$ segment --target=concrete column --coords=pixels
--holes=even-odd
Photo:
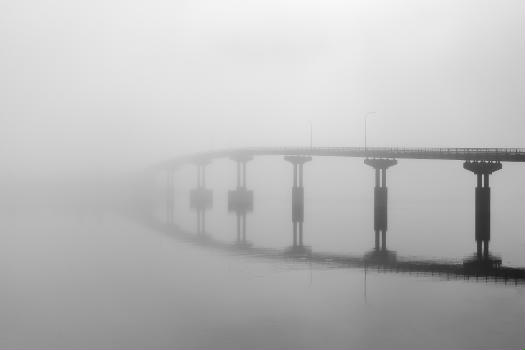
[[[284,159],[292,164],[293,170],[292,202],[292,213],[293,235],[293,242],[292,249],[304,249],[303,233],[304,209],[303,166],[305,162],[311,161],[312,158],[308,156],[285,156]]]
[[[206,223],[205,218],[206,211],[204,210],[202,210],[201,213],[201,221],[202,219],[201,226],[201,233],[204,234],[205,234],[206,231],[205,224]]]
[[[246,213],[253,211],[253,191],[247,190],[246,186],[247,182],[247,178],[246,163],[254,158],[250,155],[246,154],[237,154],[230,159],[236,162],[237,176],[236,183],[237,181],[237,186],[235,190],[228,191],[228,211],[236,214],[237,220],[237,239],[236,243],[246,245]]]
[[[201,165],[199,164],[196,165],[197,175],[197,181],[196,186],[197,188],[201,188],[202,187],[202,183],[201,176],[202,176],[201,169]]]
[[[297,164],[294,163],[292,164],[293,168],[293,186],[294,188],[298,186],[297,179]]]
[[[236,166],[237,164],[237,188],[240,188],[241,186],[241,163],[237,161]]]
[[[237,242],[240,242],[241,238],[241,218],[240,214],[238,214],[236,215],[237,221]]]
[[[298,222],[297,221],[293,221],[293,247],[297,247],[297,226]]]
[[[390,167],[397,164],[397,160],[391,159],[372,159],[366,158],[363,163],[374,168],[375,172],[374,203],[374,225],[375,243],[374,247],[377,252],[380,248],[384,251],[387,251],[386,237],[388,213],[388,190],[386,180],[386,170]]]
[[[298,224],[299,228],[299,242],[298,242],[300,247],[304,246],[303,245],[303,222],[299,222]]]
[[[196,216],[196,225],[197,233],[200,234],[201,232],[201,213],[198,209],[197,211]]]
[[[298,163],[299,169],[299,187],[303,187],[303,165],[301,162],[299,165]]]
[[[490,198],[489,175],[502,168],[501,162],[466,161],[463,165],[464,169],[471,171],[477,176],[477,185],[475,189],[475,229],[476,255],[479,260],[483,259],[488,260],[489,256],[490,227],[491,223],[490,218]]]
[[[212,207],[213,199],[213,195],[212,191],[206,188],[205,171],[207,165],[209,161],[205,159],[200,159],[195,163],[197,172],[197,187],[191,190],[190,195],[190,207],[196,211],[197,221],[197,234],[205,234],[205,211]]]
[[[383,250],[386,250],[386,241],[387,219],[387,187],[375,187],[374,190],[374,230],[381,231],[382,244],[381,245]]]
[[[482,244],[483,242],[481,240],[477,240],[476,238],[476,244],[477,248],[476,255],[478,259],[481,259],[482,255],[482,247],[483,249]]]
[[[246,242],[246,214],[243,214],[242,217],[242,241],[245,242]]]
[[[246,184],[247,180],[246,179],[246,162],[245,160],[242,164],[243,175],[242,178],[242,187],[245,188],[246,188]]]
[[[475,237],[476,241],[486,242],[490,240],[490,188],[486,187],[476,187],[475,194]],[[488,255],[487,251],[484,255]]]

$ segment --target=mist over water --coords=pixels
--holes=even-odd
[[[0,11],[0,349],[314,349],[402,349],[415,348],[472,349],[520,349],[525,342],[524,282],[477,276],[414,272],[361,262],[374,249],[374,170],[357,157],[315,157],[304,165],[304,244],[313,255],[294,257],[284,252],[292,246],[292,165],[281,156],[257,156],[246,164],[246,189],[254,191],[253,211],[246,216],[246,247],[236,244],[236,216],[228,210],[228,191],[237,188],[236,163],[228,158],[213,159],[206,167],[206,187],[213,191],[213,207],[206,211],[206,238],[196,239],[196,213],[190,206],[190,193],[197,185],[197,169],[191,161],[173,171],[173,224],[166,221],[167,173],[154,166],[192,153],[250,147],[364,147],[403,147],[525,147],[523,2],[463,0],[281,1],[79,1],[2,1]],[[475,254],[475,175],[458,160],[399,159],[388,171],[388,249],[401,262],[432,262],[460,266]],[[522,162],[502,162],[503,169],[490,174],[491,218],[490,252],[506,267],[525,267],[525,169]],[[333,257],[355,259],[359,263],[335,264]]]
[[[382,273],[369,269],[366,274],[362,269],[334,269],[231,255],[181,242],[112,214],[99,218],[48,213],[33,214],[33,221],[10,217],[3,220],[2,232],[6,232],[1,250],[4,285],[2,293],[2,348],[141,348],[145,347],[198,348],[293,348],[301,347],[386,348],[391,346],[425,348],[431,343],[448,348],[499,347],[503,344],[518,345],[523,338],[523,288],[497,284],[401,274]]]

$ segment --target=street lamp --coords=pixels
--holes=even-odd
[[[365,154],[367,150],[367,120],[368,116],[369,116],[376,113],[377,112],[367,112],[364,117],[364,144]]]

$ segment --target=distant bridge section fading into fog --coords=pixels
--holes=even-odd
[[[304,165],[317,156],[336,157],[353,157],[364,158],[364,164],[373,168],[375,173],[374,202],[374,223],[375,243],[372,250],[364,255],[363,260],[365,264],[379,264],[399,267],[395,252],[387,250],[388,189],[386,183],[387,169],[398,164],[398,159],[455,160],[463,161],[463,168],[475,174],[477,179],[475,190],[475,238],[477,249],[473,258],[465,260],[462,267],[431,264],[430,271],[440,270],[447,271],[453,270],[461,273],[476,274],[480,272],[497,276],[525,279],[525,269],[501,268],[501,259],[489,254],[490,228],[490,193],[489,178],[492,173],[502,169],[502,162],[525,162],[525,149],[519,148],[403,148],[353,147],[253,147],[204,152],[176,157],[149,168],[156,174],[166,174],[166,186],[165,225],[175,228],[174,217],[174,173],[181,166],[191,164],[196,165],[197,175],[196,187],[190,192],[190,205],[197,213],[196,236],[202,238],[207,237],[205,225],[206,211],[213,207],[213,191],[206,187],[206,167],[211,161],[222,158],[227,158],[236,162],[237,172],[237,187],[228,193],[228,210],[237,215],[237,236],[235,247],[254,250],[246,238],[246,217],[253,209],[253,191],[247,188],[247,163],[257,156],[280,156],[292,165],[293,175],[292,198],[292,222],[293,226],[292,245],[283,252],[288,255],[313,258],[311,248],[303,245],[304,198],[303,175]],[[405,267],[410,266],[417,270],[429,264],[403,263]]]

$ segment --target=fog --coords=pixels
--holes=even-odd
[[[521,1],[400,1],[218,1],[124,1],[6,1],[1,7],[2,73],[2,132],[4,166],[11,170],[62,172],[75,167],[84,171],[95,166],[109,168],[123,164],[136,166],[191,151],[247,145],[308,145],[310,120],[314,127],[314,145],[355,146],[363,144],[363,115],[372,110],[377,114],[369,120],[370,146],[523,147],[523,59],[523,5]]]
[[[243,147],[353,147],[376,147],[525,147],[524,1],[440,0],[209,1],[21,0],[0,2],[0,277],[4,283],[0,296],[0,348],[305,348],[311,346],[348,348],[433,347],[445,348],[520,347],[524,340],[523,287],[368,272],[369,292],[363,298],[363,268],[334,269],[310,263],[291,264],[287,259],[266,260],[186,243],[177,233],[195,231],[195,213],[190,207],[190,192],[196,185],[196,166],[190,162],[174,171],[174,228],[165,229],[166,172],[150,173],[154,166],[187,154]],[[461,262],[476,251],[474,218],[476,177],[458,160],[400,159],[388,172],[388,249],[409,259]],[[304,241],[315,252],[363,257],[374,245],[374,171],[358,157],[316,157],[304,165]],[[254,192],[254,209],[247,217],[247,239],[253,248],[286,249],[292,243],[291,203],[292,167],[279,156],[258,156],[247,164],[247,188]],[[491,175],[491,250],[506,266],[524,268],[525,169],[522,162],[503,162],[503,169]],[[221,157],[206,166],[206,187],[213,190],[213,208],[206,213],[206,233],[221,244],[235,242],[236,216],[228,212],[228,192],[236,187],[236,169],[233,160]],[[142,215],[146,205],[158,224],[146,223]]]

